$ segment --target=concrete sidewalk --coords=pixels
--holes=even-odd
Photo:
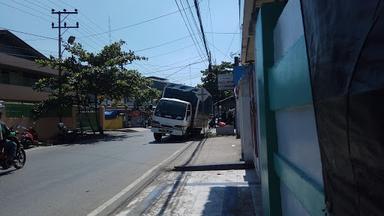
[[[191,165],[212,164],[233,163],[237,163],[241,161],[241,146],[240,139],[236,139],[235,136],[220,136],[208,138],[204,144],[199,151],[195,158],[188,164]]]
[[[254,169],[238,169],[236,170],[185,171],[167,171],[158,177],[125,206],[121,208],[114,214],[119,216],[132,215],[202,215],[206,216],[227,215],[241,215],[246,216],[261,215],[260,208],[261,203],[260,196],[260,186],[257,175]],[[192,157],[188,157],[172,165],[181,166],[214,165],[239,163],[241,158],[240,155],[241,149],[240,140],[231,135],[224,137],[213,137],[205,140],[195,147],[195,149],[190,153]]]
[[[129,128],[114,129],[106,130],[107,131],[112,131],[127,132],[138,132],[149,131],[150,129],[151,128],[135,127],[131,127]]]

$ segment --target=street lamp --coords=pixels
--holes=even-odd
[[[74,43],[76,38],[74,37],[76,36],[70,36],[67,41],[69,43],[67,44],[73,45],[73,43]]]

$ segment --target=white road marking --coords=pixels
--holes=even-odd
[[[137,179],[132,183],[126,187],[110,199],[94,210],[88,214],[86,215],[89,216],[96,216],[99,214],[109,206],[115,202],[124,195],[135,187],[141,182],[143,181],[151,175],[151,173],[158,169],[167,163],[175,157],[181,152],[183,151],[190,146],[193,142],[189,143],[191,144],[188,144],[179,150],[175,152],[169,157],[143,174],[142,176]]]

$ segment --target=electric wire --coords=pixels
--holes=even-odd
[[[234,39],[236,35],[237,34],[232,34],[231,40],[229,45],[228,48],[227,47],[225,54],[226,52],[229,56],[230,55],[229,50],[230,52],[230,49],[232,46]],[[236,28],[237,30],[237,25]]]
[[[195,44],[190,44],[188,45],[174,50],[159,54],[151,56],[149,56],[146,58],[153,59],[151,58],[163,57],[170,54],[177,52],[181,50],[185,50],[187,48],[193,47],[194,45]]]
[[[195,33],[193,34],[197,34],[202,41],[202,36],[203,35],[199,34],[199,29],[198,24],[196,20],[188,0],[185,0],[188,6],[190,15],[194,25],[197,33],[194,32],[196,31],[192,31]],[[192,30],[193,28],[192,29],[191,25],[189,21],[188,16],[185,10],[184,13],[187,19],[189,25]],[[184,10],[184,6],[182,2],[184,1],[180,0],[181,5]]]
[[[35,8],[39,8],[39,10],[35,9],[32,10],[34,10],[38,12],[44,16],[47,16],[48,15],[45,13],[46,12],[46,8],[42,7],[41,5],[36,3],[36,2],[28,0],[24,0],[24,2],[25,2],[32,6],[32,4]],[[52,14],[49,14],[48,16],[50,16],[50,18],[53,18]],[[16,2],[15,0],[13,1]],[[31,9],[33,8],[29,8]]]
[[[181,12],[184,13],[184,17],[185,17],[187,21],[187,25],[188,25],[197,44],[201,55],[204,56],[204,52],[200,45],[199,39],[202,40],[202,36],[199,33],[199,31],[197,23],[194,16],[191,7],[193,6],[189,5],[189,4],[188,0],[186,0],[186,2],[188,6],[186,7],[184,7],[183,0],[179,0],[182,8]],[[191,15],[191,19],[195,25],[195,30],[194,29],[192,25],[188,15],[186,11],[187,7],[188,8]],[[196,36],[198,34],[198,39]],[[196,33],[195,31],[196,30]]]
[[[205,61],[200,61],[198,62],[191,63],[187,65],[186,65],[178,70],[166,76],[165,78],[168,78],[172,76],[181,71],[189,66],[196,64],[198,64],[203,62]]]
[[[144,48],[135,50],[135,52],[139,52],[147,50],[156,48],[164,46],[178,41],[183,40],[189,37],[188,35],[186,36],[185,36],[172,40],[156,45],[149,47]]]
[[[92,33],[88,28],[88,24],[87,26],[86,22],[82,22],[81,24],[80,22],[80,27],[77,29],[78,35],[81,35],[76,39],[80,40],[81,43],[94,49],[95,50],[97,50],[104,45],[97,40],[93,39],[95,38],[89,38],[91,39],[87,41],[85,40],[81,40],[82,36]],[[46,0],[54,7],[51,8],[66,8],[62,6],[64,5],[63,4],[59,4],[50,0]],[[71,22],[75,23],[76,21],[75,22],[72,18],[68,18],[68,21]],[[42,1],[38,0],[36,1],[40,1],[40,2]],[[82,13],[79,13],[76,15],[80,14]],[[93,46],[94,45],[96,46]]]
[[[190,37],[192,40],[196,49],[197,53],[203,61],[203,58],[201,54],[198,46],[197,43],[194,38],[192,33],[191,32],[183,15],[180,8],[179,3],[178,5],[177,0],[174,0],[177,6],[178,10],[179,11],[182,18],[184,24],[187,29],[188,32]]]
[[[210,4],[210,0],[207,0],[208,8],[210,22],[211,32],[214,32],[213,24],[212,20],[212,16]],[[211,36],[212,44],[215,45],[214,38],[214,34],[211,34]],[[213,52],[214,56],[216,56],[216,52]]]
[[[89,21],[89,23],[94,24],[92,25],[88,25],[83,19],[82,22],[87,26],[90,31],[88,34],[94,34],[94,32],[98,32],[100,30],[101,31],[106,31],[102,27],[91,19],[83,12],[78,14],[80,15],[78,16],[83,17]],[[97,35],[93,37],[98,37],[100,39],[107,41],[109,41],[109,38],[105,35]],[[72,8],[76,8],[76,7],[62,0],[60,0],[61,3],[67,6]],[[99,30],[96,30],[96,27],[99,29]],[[94,26],[95,26],[95,28],[93,27]]]
[[[147,63],[148,65],[161,68],[169,68],[182,63],[187,62],[195,61],[199,60],[200,57],[197,55],[193,56],[195,57],[190,57],[170,63],[169,63],[165,65],[155,65]]]
[[[212,31],[208,32],[207,31],[204,33],[208,34],[212,34],[223,35],[231,35],[236,34],[234,35],[238,34],[242,34],[239,32],[216,32]]]
[[[0,27],[1,28],[5,30],[6,30],[19,33],[32,36],[41,38],[53,40],[57,40],[57,38],[50,37],[36,34],[22,31],[12,29],[4,27]]]
[[[93,34],[89,35],[84,36],[86,37],[89,37],[101,34],[108,34],[109,32],[113,32],[122,30],[130,28],[146,23],[159,19],[175,14],[179,12],[179,10],[177,10],[159,16],[147,19],[144,20],[139,22],[124,26],[119,27],[114,29],[111,29],[111,31],[106,31]]]
[[[146,62],[140,62],[138,63],[142,64],[158,69],[153,70],[151,69],[152,71],[156,71],[165,69],[166,67],[166,70],[170,70],[174,69],[174,65],[175,65],[186,62],[187,61],[189,62],[198,60],[199,58],[199,56],[195,56],[193,57],[189,57],[185,59],[171,63],[170,63],[166,65],[156,65],[150,64]]]
[[[202,20],[200,12],[199,4],[197,0],[194,0],[195,7],[197,16],[199,21],[201,33],[203,38],[203,41],[206,52],[208,59],[210,65],[211,63],[211,55],[209,50],[208,47],[207,41],[205,36],[204,29],[202,22]]]
[[[174,67],[161,70],[159,70],[152,72],[146,74],[149,75],[156,74],[162,72],[169,71],[177,69],[181,69],[180,68],[182,69],[190,65],[192,65],[202,63],[207,60],[202,60],[204,61],[200,61],[191,63],[185,65],[177,66]]]
[[[23,9],[21,9],[12,5],[10,5],[6,3],[0,1],[0,4],[4,5],[10,8],[12,8],[19,11],[32,16],[40,19],[46,21],[50,22],[50,20],[46,18],[32,13],[28,11],[26,11]]]

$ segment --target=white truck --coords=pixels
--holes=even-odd
[[[159,101],[153,114],[151,125],[152,126],[151,130],[154,134],[155,141],[161,141],[163,135],[167,135],[184,136],[190,133],[193,134],[200,134],[203,128],[207,128],[209,117],[212,111],[212,97],[206,89],[193,87],[177,84],[173,84],[171,83],[166,86],[163,92],[163,96]]]

